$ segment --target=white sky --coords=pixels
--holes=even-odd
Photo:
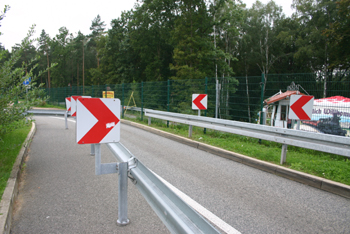
[[[59,28],[64,26],[74,35],[80,30],[84,35],[91,34],[90,28],[92,20],[99,14],[101,16],[101,20],[105,22],[107,29],[109,29],[111,20],[120,17],[122,11],[126,11],[132,9],[137,0],[99,0],[95,1],[83,0],[62,0],[58,1],[40,0],[1,0],[0,7],[2,12],[5,5],[10,5],[11,9],[7,12],[5,17],[1,22],[0,32],[4,35],[0,35],[0,41],[5,48],[10,50],[16,43],[20,43],[22,39],[26,36],[31,25],[36,24],[34,38],[39,37],[42,29],[52,37],[57,36]],[[282,6],[284,11],[287,16],[291,16],[292,12],[290,6],[293,0],[274,0],[278,5]],[[241,0],[250,8],[255,0]],[[260,0],[265,4],[270,0]]]

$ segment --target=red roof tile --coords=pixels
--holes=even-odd
[[[293,95],[297,94],[302,95],[306,95],[304,94],[299,91],[286,91],[286,92],[276,95],[264,100],[265,103],[268,104],[274,103],[281,100],[285,99],[290,96]]]

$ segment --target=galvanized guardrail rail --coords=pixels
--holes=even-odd
[[[120,143],[107,143],[106,145],[111,151],[119,163],[101,163],[100,148],[99,144],[91,145],[91,154],[95,156],[95,173],[98,175],[114,173],[119,173],[119,178],[118,219],[117,221],[118,225],[123,226],[128,224],[127,213],[127,181],[127,176],[123,173],[127,173],[137,188],[171,233],[176,233],[180,234],[187,233],[198,233],[219,234],[220,232],[205,219],[180,198],[146,167],[126,148]],[[43,110],[34,109],[27,112],[38,115],[64,115],[67,119],[67,111]]]
[[[58,110],[42,109],[31,109],[26,112],[28,113],[38,115],[65,115],[66,111],[67,110]]]
[[[281,165],[285,161],[287,145],[290,145],[315,150],[350,157],[350,138],[326,134],[308,132],[299,130],[279,128],[275,127],[242,122],[220,119],[190,115],[161,111],[152,110],[146,109],[144,115],[150,118],[154,118],[186,124],[190,125],[190,132],[191,130],[191,126],[195,126],[231,133],[275,142],[283,144],[281,158]],[[149,124],[151,121],[149,118]]]
[[[138,189],[158,216],[167,227],[171,233],[220,233],[219,231],[181,199],[144,165],[132,155],[132,153],[120,143],[108,143],[107,145],[116,158],[120,162],[131,162],[129,173],[131,178]]]

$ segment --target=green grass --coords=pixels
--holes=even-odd
[[[350,159],[346,157],[307,149],[292,146],[288,146],[286,163],[282,166],[289,168],[345,184],[350,186]],[[278,165],[280,165],[281,150],[282,146],[281,144],[262,140],[260,144],[258,139],[207,129],[205,135],[203,132],[203,128],[193,127],[192,137],[191,139],[224,149]],[[168,132],[188,138],[188,125],[176,124],[172,123],[167,127],[166,122],[152,118],[152,127]],[[146,116],[142,122],[139,117],[138,119],[125,118],[125,119],[147,125],[148,121]]]
[[[1,198],[6,187],[8,179],[10,176],[13,165],[14,164],[24,142],[31,128],[31,123],[27,124],[26,125],[25,122],[14,123],[12,127],[16,129],[6,134],[2,137],[3,141],[0,141],[0,198]]]
[[[49,104],[45,102],[43,102],[43,103],[37,106],[37,107],[44,108],[53,108],[64,109],[65,111],[66,107],[65,106],[55,105]]]

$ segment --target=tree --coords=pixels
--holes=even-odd
[[[215,62],[217,59],[217,52],[211,40],[210,36],[213,32],[213,15],[209,14],[204,0],[184,0],[179,2],[179,13],[175,22],[175,26],[172,32],[172,39],[174,47],[173,59],[174,63],[170,65],[170,68],[176,72],[176,76],[172,77],[175,79],[196,79],[208,76],[214,76],[215,66]]]
[[[139,81],[151,81],[155,80],[159,81],[168,79],[168,78],[175,73],[169,70],[169,64],[173,62],[172,53],[174,48],[171,44],[171,32],[174,28],[174,24],[176,16],[174,13],[176,11],[177,7],[176,1],[168,0],[158,0],[156,1],[144,0],[141,5],[135,8],[132,19],[128,25],[130,37],[130,44],[137,55],[137,60],[133,60],[138,63],[135,65],[139,70]]]
[[[271,69],[275,63],[280,57],[285,56],[285,53],[281,49],[281,44],[278,38],[278,31],[277,29],[280,23],[285,17],[282,12],[282,8],[276,5],[272,0],[265,5],[260,2],[261,1],[256,1],[253,6],[248,12],[248,17],[247,24],[249,25],[247,34],[251,36],[253,44],[253,51],[252,56],[254,56],[256,64],[259,68],[260,72],[265,75],[264,86],[264,93],[266,88],[266,84],[268,80],[268,74],[270,73]]]
[[[51,74],[52,78],[52,86],[57,87],[66,87],[70,82],[70,75],[72,67],[70,60],[70,58],[73,54],[70,47],[71,41],[71,35],[66,27],[61,27],[58,34],[51,40],[49,44],[50,48],[50,52],[51,60],[58,64],[52,70]]]
[[[21,67],[15,69],[15,64],[21,59],[22,55],[26,48],[31,48],[32,40],[29,38],[33,35],[34,29],[34,25],[29,31],[27,37],[24,38],[19,48],[12,53],[10,58],[1,65],[0,70],[0,88],[1,92],[0,101],[0,140],[5,134],[13,129],[12,123],[24,119],[25,117],[24,113],[32,106],[41,102],[44,95],[42,89],[40,89],[42,85],[37,86],[36,82],[37,76],[32,72],[38,65],[34,62],[38,60],[35,58],[27,63],[23,63]],[[23,85],[23,82],[31,77],[30,90],[27,86]],[[23,101],[17,103],[18,97],[22,97]],[[3,57],[5,52],[1,50],[0,57]],[[0,20],[3,19],[5,13],[1,13]],[[4,12],[9,9],[6,6]],[[29,68],[30,66],[30,70],[26,70]]]
[[[40,36],[38,43],[39,43],[39,47],[38,49],[39,53],[40,53],[46,57],[47,68],[50,67],[49,52],[49,48],[50,38],[48,34],[47,35],[44,29],[43,29]],[[50,71],[51,70],[47,69],[47,80],[48,88],[51,88],[51,82]],[[42,84],[42,81],[41,82]]]
[[[105,32],[105,27],[106,25],[103,20],[102,22],[100,15],[96,15],[98,16],[93,20],[91,25],[90,27],[91,33],[88,37],[90,38],[89,42],[89,46],[94,52],[96,57],[97,63],[97,68],[99,68],[99,64],[100,60],[99,56],[98,43]]]
[[[327,82],[329,78],[328,75],[332,73],[333,68],[330,66],[333,51],[333,45],[329,43],[328,39],[323,32],[334,22],[336,10],[336,5],[334,0],[293,0],[293,6],[296,10],[298,20],[301,25],[300,31],[301,33],[297,40],[298,51],[295,53],[294,57],[301,63],[307,64],[313,72],[318,73],[322,72],[321,78],[324,84],[324,92],[323,96],[327,97]]]
[[[334,55],[335,55],[329,65],[329,68],[333,68],[345,71],[349,70],[350,66],[350,0],[341,0],[335,3],[337,4],[335,21],[329,24],[329,28],[325,28],[324,34],[328,39],[328,47],[332,45],[334,46],[333,49],[335,51]]]

